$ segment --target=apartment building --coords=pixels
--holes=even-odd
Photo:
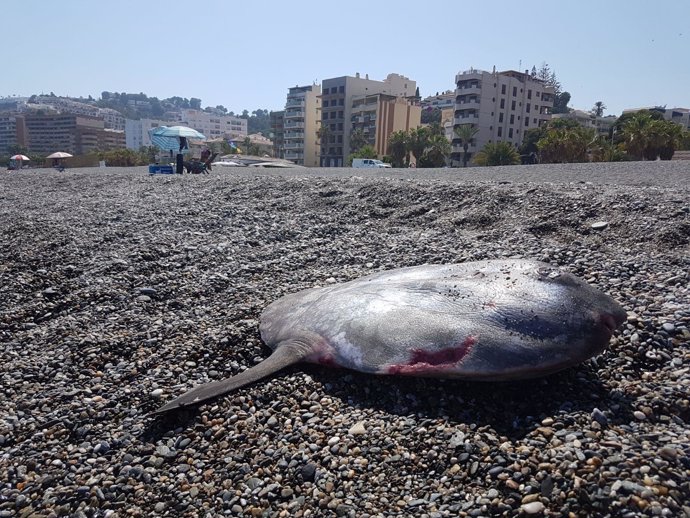
[[[269,118],[273,143],[273,157],[280,158],[284,158],[284,118],[285,110],[279,111],[271,111],[269,114]]]
[[[193,109],[183,109],[178,113],[176,123],[190,127],[200,132],[210,139],[227,137],[234,138],[242,138],[246,137],[248,133],[247,124],[247,119],[226,115],[221,115]]]
[[[161,126],[174,125],[178,123],[167,120],[155,119],[127,119],[125,122],[125,128],[126,148],[137,151],[142,147],[148,147],[153,145],[148,132],[149,129]]]
[[[468,150],[472,156],[487,143],[500,141],[509,142],[517,146],[521,144],[525,132],[531,128],[538,127],[550,119],[554,98],[554,89],[528,73],[511,70],[501,72],[470,69],[456,75],[455,107],[454,128],[470,123],[479,130]],[[463,148],[460,139],[454,137],[451,164],[459,164],[462,160]]]
[[[414,97],[417,83],[404,76],[395,73],[389,74],[384,81],[370,80],[366,74],[363,79],[358,72],[355,76],[344,76],[322,80],[321,109],[321,126],[327,129],[327,138],[321,140],[321,148],[320,165],[324,167],[341,167],[345,165],[347,158],[350,154],[350,138],[352,127],[352,102],[354,98],[380,93],[403,98]]]
[[[289,89],[283,114],[283,157],[299,165],[314,167],[319,165],[319,149],[317,132],[319,127],[319,117],[321,102],[321,87],[317,84],[307,86],[296,86]]]
[[[85,154],[96,151],[122,147],[125,147],[125,135],[123,131],[105,129],[103,119],[94,117],[82,116],[68,113],[46,114],[36,113],[27,113],[24,117],[27,147],[31,153],[43,153],[47,154],[57,151],[63,151],[78,155]]]
[[[406,131],[418,127],[421,123],[421,108],[417,102],[409,98],[379,93],[361,96],[354,96],[352,100],[351,131],[361,129],[368,140],[368,144],[376,149],[378,156],[388,155],[388,139],[391,133],[398,131]]]
[[[421,106],[422,110],[433,109],[438,109],[442,110],[449,109],[454,109],[456,95],[453,90],[448,90],[440,94],[438,93],[435,95],[429,96],[421,100]]]
[[[5,153],[11,147],[17,145],[25,147],[26,143],[25,141],[24,122],[23,117],[16,113],[0,113],[0,153]]]

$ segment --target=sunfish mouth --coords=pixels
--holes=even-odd
[[[605,330],[608,332],[609,336],[612,336],[616,329],[620,326],[624,319],[619,316],[615,316],[607,313],[600,314],[599,320]]]

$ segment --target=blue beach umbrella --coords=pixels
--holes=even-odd
[[[179,152],[187,148],[186,143],[186,138],[205,140],[206,138],[203,134],[191,128],[183,126],[160,126],[149,130],[149,134],[153,144],[163,150],[170,151]]]

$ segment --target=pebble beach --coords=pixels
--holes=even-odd
[[[97,517],[473,517],[496,516],[611,517],[690,517],[690,161],[421,170],[288,169],[216,168],[208,175],[148,175],[147,167],[0,171],[0,518]],[[510,257],[536,259],[566,268],[616,299],[629,314],[604,353],[580,366],[549,377],[520,382],[482,383],[370,375],[302,363],[194,410],[152,416],[153,410],[194,386],[240,373],[270,355],[257,330],[262,309],[283,295],[398,267]]]

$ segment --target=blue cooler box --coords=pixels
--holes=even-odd
[[[169,165],[161,165],[155,164],[157,165],[149,165],[149,174],[153,175],[154,174],[174,174],[173,166]]]

